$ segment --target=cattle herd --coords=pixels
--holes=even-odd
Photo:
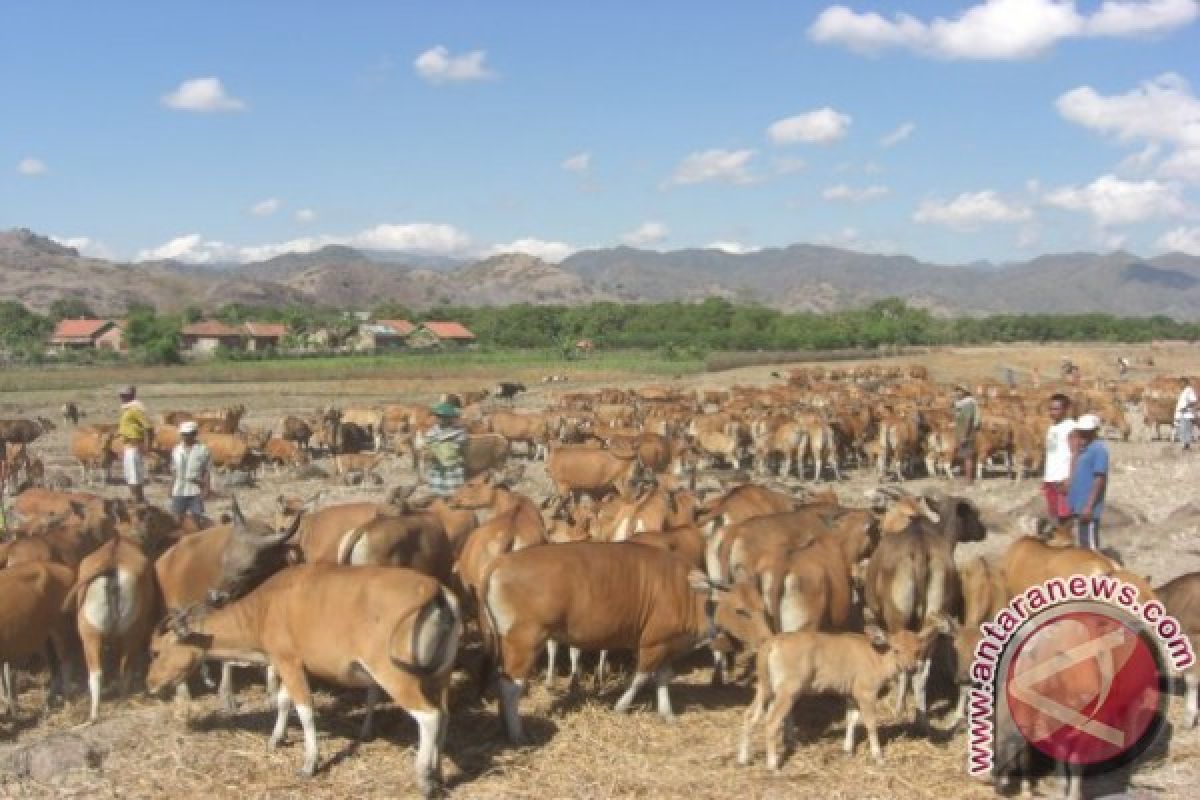
[[[466,485],[452,497],[432,497],[420,487],[422,434],[433,422],[426,404],[324,409],[281,419],[268,430],[243,427],[244,408],[162,412],[154,431],[153,466],[161,471],[184,419],[196,419],[229,495],[267,470],[323,470],[327,480],[381,487],[372,499],[338,503],[281,495],[268,518],[246,516],[233,495],[230,514],[209,524],[178,523],[162,509],[78,489],[70,477],[47,478],[34,446],[50,420],[2,420],[10,478],[6,540],[0,546],[0,657],[8,714],[16,713],[20,668],[45,664],[50,674],[49,696],[69,696],[82,664],[93,722],[101,716],[104,679],[187,696],[197,673],[219,666],[221,706],[234,707],[232,668],[260,667],[278,705],[269,747],[283,741],[293,708],[304,732],[303,774],[312,775],[320,765],[310,680],[364,691],[363,737],[370,736],[375,704],[385,696],[409,713],[419,726],[415,780],[424,794],[439,790],[453,676],[462,669],[479,694],[493,691],[503,729],[514,743],[528,742],[519,701],[540,667],[555,682],[560,646],[568,651],[571,683],[580,679],[584,653],[602,675],[613,651],[632,654],[631,675],[615,711],[628,712],[641,690],[653,683],[658,714],[672,721],[672,667],[698,647],[712,651],[712,681],[754,681],[757,688],[740,740],[729,740],[740,764],[752,763],[755,731],[764,725],[768,768],[779,770],[795,704],[827,692],[847,698],[844,750],[853,755],[860,723],[875,761],[885,758],[876,725],[876,699],[891,686],[899,710],[912,695],[914,731],[931,734],[930,683],[946,674],[964,684],[980,626],[1023,589],[1059,575],[1127,574],[1117,555],[1081,549],[1054,527],[1018,538],[996,558],[965,558],[955,547],[990,534],[975,503],[947,483],[917,494],[903,488],[908,477],[953,477],[954,428],[947,387],[915,367],[798,368],[776,385],[693,391],[666,387],[561,392],[541,411],[515,408],[519,383],[442,398],[460,405],[468,432]],[[975,441],[980,478],[997,471],[1014,480],[1040,474],[1046,400],[1056,389],[983,384],[974,388],[983,416]],[[1112,436],[1128,438],[1139,413],[1154,436],[1173,413],[1174,380],[1070,387],[1073,411],[1099,414]],[[80,411],[69,403],[70,449],[84,483],[103,482],[120,459],[113,425],[80,423]],[[1194,641],[1200,636],[1200,572],[1142,592],[1157,595]],[[853,505],[835,490],[847,469],[870,474],[877,487]],[[1000,759],[997,780],[1029,776],[1028,751]],[[419,483],[384,487],[383,473],[394,463],[412,464]],[[1197,722],[1197,671],[1184,675],[1186,726]],[[962,704],[941,726],[959,726]]]

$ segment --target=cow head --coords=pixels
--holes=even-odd
[[[193,626],[198,622],[196,609],[186,609],[170,613],[152,640],[150,650],[151,660],[146,676],[146,685],[149,693],[158,694],[182,683],[201,664],[205,652],[211,644],[212,636],[194,631]]]
[[[507,485],[491,471],[487,471],[471,479],[464,484],[449,501],[449,507],[458,510],[476,510],[488,508],[492,508],[498,500],[498,490],[507,489]]]
[[[981,541],[985,538],[987,530],[979,511],[973,502],[965,498],[947,495],[940,490],[928,489],[922,497],[925,506],[935,511],[940,517],[940,528],[952,542],[970,542]]]
[[[765,639],[773,634],[761,592],[747,581],[729,584],[713,581],[700,570],[692,570],[688,575],[688,583],[693,592],[702,594],[711,635],[722,633],[743,643],[747,648],[754,649]]]
[[[245,594],[267,577],[288,564],[288,543],[299,529],[304,513],[303,507],[292,517],[287,527],[276,529],[265,523],[245,520],[235,496],[232,503],[232,528],[227,545],[221,554],[219,575],[216,586],[209,593],[210,604],[219,606]]]

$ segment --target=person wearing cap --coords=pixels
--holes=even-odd
[[[1052,424],[1048,429],[1045,438],[1044,476],[1042,489],[1051,521],[1060,521],[1070,517],[1071,513],[1067,500],[1068,484],[1071,471],[1072,453],[1070,437],[1076,422],[1068,416],[1071,401],[1065,394],[1057,393],[1050,398],[1048,411]]]
[[[205,511],[203,499],[210,489],[210,474],[211,454],[206,445],[198,441],[198,425],[194,420],[181,422],[179,427],[180,441],[172,451],[171,462],[174,479],[171,492],[170,511],[181,524],[189,513],[197,523],[201,522]]]
[[[1095,414],[1084,414],[1077,419],[1073,433],[1077,443],[1077,453],[1073,461],[1068,498],[1071,513],[1076,518],[1078,545],[1095,550],[1099,549],[1098,533],[1104,505],[1109,467],[1109,455],[1105,444],[1098,439],[1101,420]]]
[[[144,454],[150,450],[152,442],[152,429],[144,405],[136,399],[136,387],[128,386],[120,392],[121,410],[116,433],[123,443],[123,464],[125,479],[134,501],[138,503],[145,503],[144,486],[146,478]]]
[[[1178,431],[1178,435],[1184,450],[1189,450],[1192,439],[1197,399],[1197,395],[1187,376],[1180,376],[1181,389],[1175,409],[1175,421]]]
[[[955,432],[955,453],[957,458],[961,460],[964,480],[969,484],[974,482],[976,470],[975,435],[980,428],[980,416],[977,403],[966,385],[960,383],[955,386],[954,416]]]
[[[427,485],[434,495],[445,497],[452,495],[465,483],[464,453],[466,442],[466,431],[458,423],[459,407],[447,402],[440,402],[430,408],[436,418],[436,424],[425,433],[423,449],[427,457]]]

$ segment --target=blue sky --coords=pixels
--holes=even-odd
[[[975,0],[971,2],[723,3],[441,2],[6,3],[0,33],[0,228],[23,226],[71,242],[87,252],[123,259],[173,256],[192,261],[244,260],[331,243],[468,256],[518,249],[556,260],[576,249],[625,243],[662,249],[711,245],[736,250],[811,241],[948,262],[1017,260],[1048,252],[1126,248],[1142,254],[1200,250],[1200,10],[1196,0]]]

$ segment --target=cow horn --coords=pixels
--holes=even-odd
[[[300,509],[287,530],[281,531],[267,536],[259,537],[256,541],[256,545],[258,549],[263,550],[283,544],[293,537],[299,529],[302,520],[305,513],[304,509]]]

